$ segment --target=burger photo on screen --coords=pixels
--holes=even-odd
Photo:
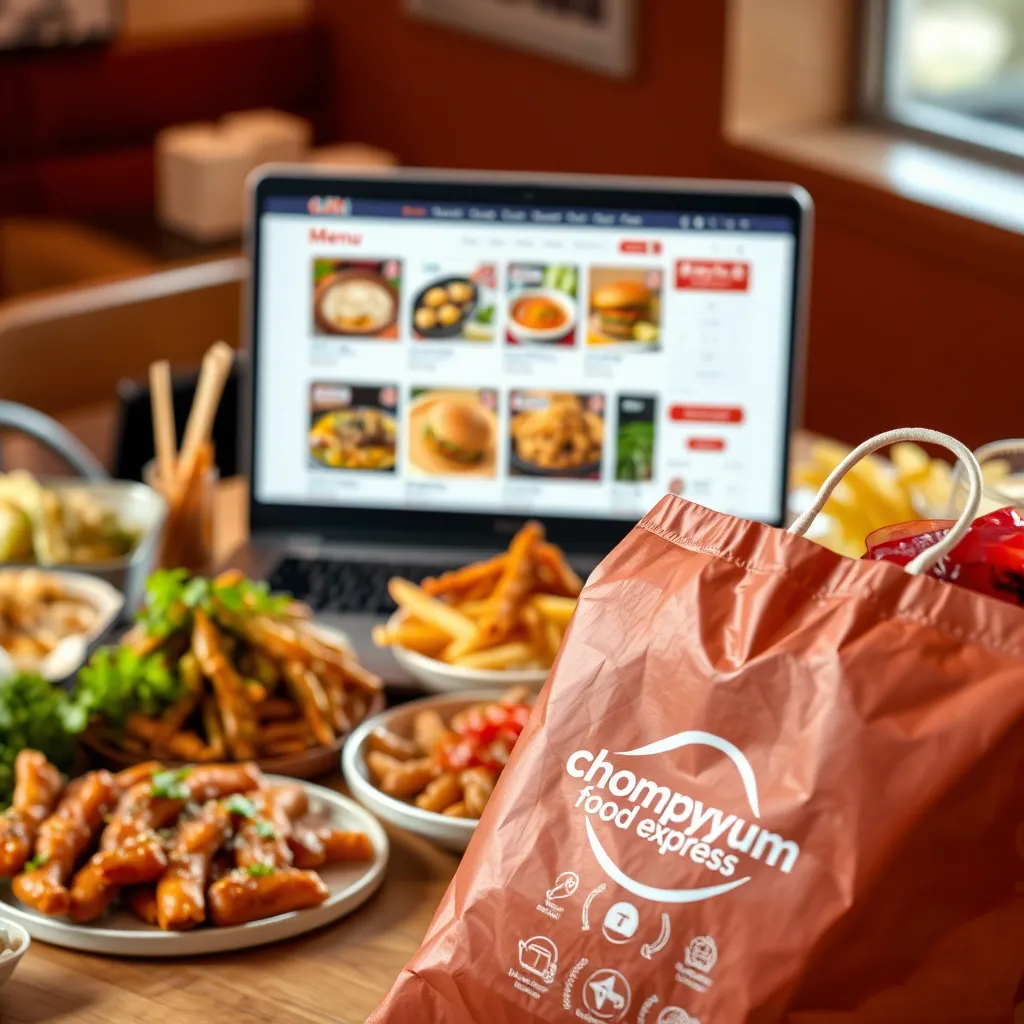
[[[590,344],[622,342],[652,345],[658,342],[660,336],[657,292],[643,281],[644,273],[639,271],[634,275],[606,280],[609,271],[594,269],[590,299]]]
[[[489,392],[467,391],[453,392],[426,391],[415,400],[409,415],[409,457],[412,468],[428,476],[460,474],[494,477],[497,429],[493,395]]]

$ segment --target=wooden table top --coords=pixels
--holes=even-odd
[[[329,1024],[363,1024],[420,942],[458,864],[458,858],[408,833],[388,828],[392,854],[381,890],[353,914],[312,934],[263,948],[187,960],[128,960],[86,955],[34,942],[7,985],[0,989],[0,1021],[4,1024],[160,1024]],[[239,480],[221,484],[215,539],[218,556],[226,557],[245,534],[245,488]],[[339,776],[321,783],[345,791]]]

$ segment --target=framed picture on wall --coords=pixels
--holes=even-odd
[[[637,0],[404,0],[406,10],[414,16],[451,26],[511,45],[541,53],[616,77],[626,77],[633,73],[635,66],[636,32],[635,20]]]
[[[120,17],[120,0],[0,0],[0,52],[8,50],[77,46],[106,42],[112,39],[118,28]]]

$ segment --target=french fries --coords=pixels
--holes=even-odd
[[[549,668],[554,661],[583,584],[559,548],[547,542],[541,524],[529,521],[514,537],[506,553],[415,584],[398,576],[389,582],[389,592],[401,611],[388,624],[376,627],[372,638],[379,647],[400,647],[440,661],[470,669],[496,670]]]
[[[365,761],[370,776],[376,786],[387,795],[413,803],[417,808],[450,817],[480,818],[514,745],[526,723],[532,700],[526,687],[517,687],[508,691],[496,701],[467,707],[445,722],[435,709],[420,710],[413,718],[409,736],[398,735],[381,726],[370,735]]]
[[[878,455],[870,455],[854,466],[833,493],[807,537],[838,553],[857,558],[865,553],[865,537],[874,530],[901,522],[947,514],[952,492],[952,473],[950,465],[939,459],[931,459],[923,449],[908,441],[890,447],[888,459]],[[793,487],[807,494],[806,506],[830,473],[851,450],[836,442],[820,439],[811,444],[807,459],[793,470]],[[998,472],[998,466],[993,465],[988,472]]]
[[[383,682],[360,665],[349,646],[309,623],[302,609],[286,595],[270,595],[237,572],[226,573],[212,580],[161,571],[150,579],[150,595],[160,594],[162,599],[149,601],[143,620],[123,638],[121,647],[105,653],[115,664],[125,651],[156,659],[175,685],[173,698],[153,714],[130,713],[123,723],[111,724],[97,716],[87,735],[101,752],[112,748],[136,756],[157,756],[168,762],[244,761],[292,756],[313,748],[332,746],[365,717]]]

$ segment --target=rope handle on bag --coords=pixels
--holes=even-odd
[[[835,489],[852,467],[868,455],[884,447],[903,441],[926,442],[944,447],[955,455],[967,474],[969,488],[968,497],[963,511],[954,526],[937,543],[921,552],[905,567],[906,572],[913,575],[925,573],[958,544],[970,527],[977,515],[982,493],[982,476],[979,464],[973,453],[963,444],[947,434],[924,428],[899,428],[876,435],[855,448],[829,475],[820,488],[813,504],[789,527],[788,532],[800,536],[804,535]]]

